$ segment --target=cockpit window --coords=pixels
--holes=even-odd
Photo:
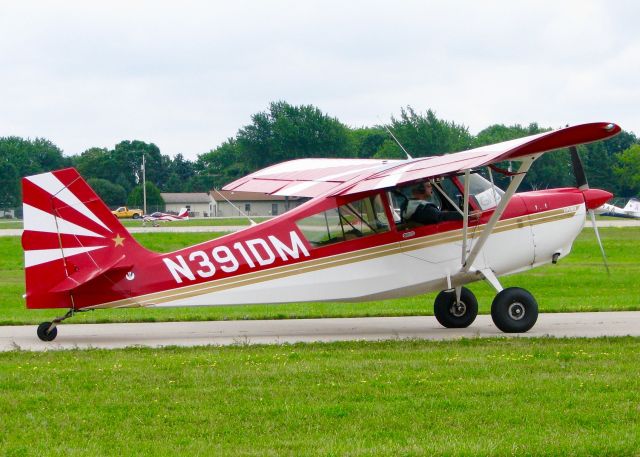
[[[350,240],[388,231],[389,224],[380,195],[375,195],[334,208],[297,221],[296,224],[312,246],[322,246],[338,242]]]
[[[475,197],[477,203],[481,210],[485,210],[497,206],[505,192],[477,173],[470,174],[469,187],[469,192],[471,196]],[[464,186],[465,175],[458,177],[462,185]]]

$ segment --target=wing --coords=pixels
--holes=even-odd
[[[280,196],[315,197],[326,193],[352,180],[357,180],[372,173],[379,172],[404,162],[396,160],[352,159],[325,159],[314,158],[310,159],[302,159],[285,162],[260,170],[224,186],[223,190],[232,191],[257,192]]]
[[[322,195],[348,195],[378,189],[388,188],[422,179],[448,175],[506,160],[513,160],[554,150],[605,139],[614,136],[622,130],[616,124],[601,122],[574,126],[451,154],[406,160],[340,159],[300,159],[282,163],[258,171],[224,186],[223,190],[259,192],[272,195],[285,196],[314,197]]]

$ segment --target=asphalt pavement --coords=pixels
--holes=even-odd
[[[480,315],[471,326],[465,329],[444,329],[432,316],[312,319],[223,321],[109,324],[63,324],[58,327],[58,337],[52,342],[41,342],[36,335],[36,326],[0,326],[0,351],[20,350],[41,351],[48,350],[97,348],[108,349],[138,346],[146,347],[263,344],[277,344],[307,342],[324,342],[366,340],[370,341],[414,338],[428,340],[453,340],[463,338],[509,337],[579,337],[592,338],[606,336],[640,336],[640,312],[597,312],[593,313],[555,313],[541,314],[533,329],[523,334],[504,334],[496,328],[488,315]]]

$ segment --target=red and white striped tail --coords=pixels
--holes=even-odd
[[[74,308],[73,290],[91,281],[108,270],[124,263],[130,251],[142,249],[75,169],[69,168],[27,177],[22,179],[24,229],[22,240],[25,256],[26,300],[28,308]]]

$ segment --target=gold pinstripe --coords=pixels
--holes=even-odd
[[[318,259],[257,271],[222,279],[144,295],[138,297],[120,300],[90,307],[92,308],[141,307],[197,296],[204,294],[286,277],[391,255],[449,243],[454,243],[462,240],[462,230],[458,229],[445,233],[432,235],[410,240],[402,241]],[[558,209],[504,220],[497,223],[492,233],[498,233],[531,226],[572,218],[577,213],[577,206],[566,208]],[[472,228],[467,236],[472,239],[479,237],[484,225]]]

